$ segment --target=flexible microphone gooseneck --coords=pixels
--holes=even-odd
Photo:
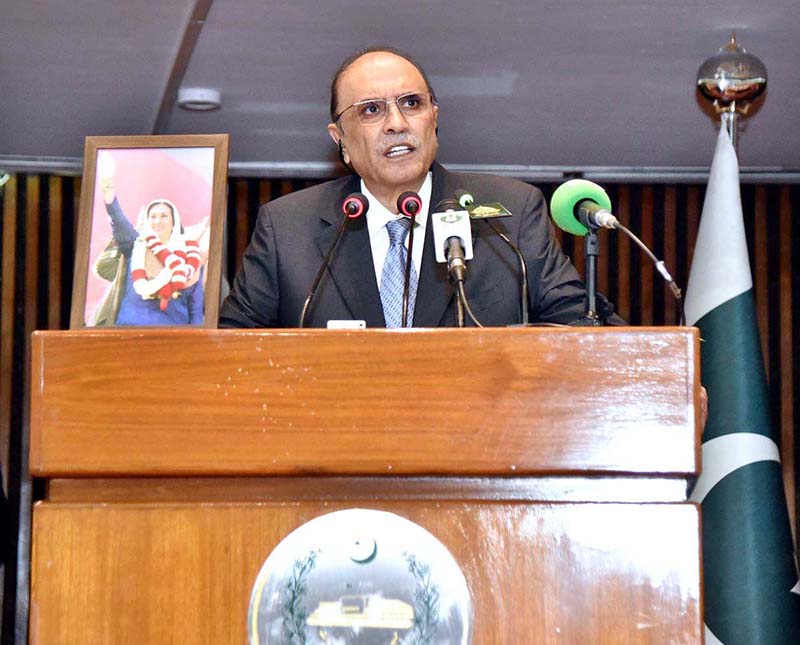
[[[611,203],[605,191],[598,185],[585,179],[574,179],[566,182],[557,188],[551,200],[551,214],[556,224],[565,231],[581,236],[596,231],[600,228],[607,228],[619,230],[629,237],[647,256],[653,263],[656,269],[668,285],[674,297],[680,304],[682,300],[682,292],[667,269],[663,260],[659,260],[651,250],[631,231],[619,222],[611,211]],[[682,304],[680,308],[681,325],[685,322]]]
[[[498,228],[494,224],[489,218],[481,218],[484,222],[501,240],[505,242],[516,255],[520,269],[520,298],[521,324],[525,326],[529,325],[529,293],[527,265],[524,257],[519,247],[515,244]],[[472,194],[462,189],[457,189],[454,193],[459,204],[465,209],[474,204],[474,198]]]
[[[400,214],[410,219],[410,225],[408,237],[408,244],[406,264],[404,278],[404,283],[402,309],[402,327],[407,327],[410,279],[410,272],[413,260],[412,256],[415,222],[416,215],[421,210],[422,204],[421,200],[418,194],[412,191],[406,191],[399,196],[397,200],[397,209]]]
[[[327,267],[341,237],[346,228],[348,221],[359,218],[366,213],[369,207],[369,203],[366,197],[360,193],[351,193],[344,201],[342,205],[342,211],[344,216],[331,246],[324,258],[316,275],[304,304],[299,320],[298,328],[303,328],[310,305]]]

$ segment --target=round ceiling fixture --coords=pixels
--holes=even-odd
[[[192,111],[212,111],[221,108],[221,96],[218,90],[207,88],[179,88],[178,92],[177,103],[180,108]]]

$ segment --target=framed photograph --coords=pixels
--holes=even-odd
[[[215,328],[218,321],[223,230],[226,211],[226,196],[229,136],[225,135],[189,135],[86,137],[84,171],[79,210],[70,328],[113,326],[197,326]]]

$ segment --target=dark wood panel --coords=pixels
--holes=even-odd
[[[235,231],[237,267],[240,263],[238,259],[242,257],[249,241],[250,235],[249,227],[247,226],[249,206],[248,195],[248,182],[245,180],[234,180],[236,213],[238,213],[237,224]]]
[[[12,176],[3,189],[2,218],[2,257],[0,261],[1,278],[0,285],[0,434],[2,461],[2,473],[4,482],[8,482],[9,469],[8,452],[12,434],[12,381],[23,367],[14,361],[15,332],[15,303],[17,223],[18,219],[17,204],[17,178]]]
[[[795,455],[798,445],[794,412],[795,381],[793,354],[798,351],[795,346],[798,336],[799,321],[793,321],[794,298],[793,282],[800,284],[800,266],[793,265],[792,256],[792,242],[796,227],[793,220],[794,215],[788,185],[779,188],[779,287],[778,291],[780,299],[777,324],[780,353],[780,383],[773,383],[773,388],[779,388],[781,445],[782,451],[781,455],[791,519],[796,539],[798,535],[797,527],[796,504],[797,496],[795,475],[796,471]],[[774,332],[770,329],[769,336],[773,336]]]
[[[654,324],[653,299],[654,288],[660,288],[655,286],[654,275],[654,267],[650,260],[645,257],[632,246],[632,253],[637,253],[640,259],[639,294],[641,305],[641,324],[650,325]],[[654,194],[652,186],[646,186],[641,193],[641,202],[639,208],[641,215],[641,228],[638,236],[651,250],[655,250],[655,211]],[[659,221],[658,225],[663,224]]]
[[[671,186],[664,189],[663,246],[664,244],[663,259],[667,268],[680,288],[685,291],[686,283],[679,277],[678,248],[679,243],[677,222],[679,215],[677,211],[677,189]],[[661,318],[666,325],[680,325],[680,310],[681,302],[675,299],[665,284],[661,281],[660,288],[664,294],[664,308]]]
[[[48,329],[57,329],[61,328],[62,292],[62,272],[59,270],[62,264],[63,237],[63,193],[62,188],[65,178],[51,176],[49,180],[48,213],[48,252],[47,263],[49,278],[47,326]]]
[[[48,480],[46,500],[54,502],[195,502],[208,503],[225,501],[246,502],[339,499],[353,501],[428,499],[502,501],[639,502],[680,502],[686,500],[687,480],[682,478],[644,476],[634,477],[506,477],[498,478],[476,477],[406,477],[272,476],[268,477],[181,477],[58,479]]]

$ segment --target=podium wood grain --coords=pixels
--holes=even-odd
[[[697,507],[687,504],[458,503],[401,502],[365,506],[398,513],[424,526],[448,547],[463,570],[474,600],[474,645],[572,645],[582,643],[598,645],[700,645],[701,637]],[[259,569],[274,546],[293,529],[316,516],[351,505],[304,502],[297,504],[140,504],[112,505],[40,504],[35,508],[31,608],[31,642],[35,644],[88,643],[95,645],[245,644],[249,597]]]
[[[696,474],[699,464],[700,409],[697,330],[625,328],[619,329],[521,329],[294,331],[111,330],[35,333],[33,343],[30,469],[35,476],[125,475],[295,475],[299,474],[424,475],[509,475],[601,472]]]
[[[464,571],[474,599],[474,645],[662,645],[698,645],[702,642],[698,508],[685,501],[685,481],[698,473],[701,408],[696,329],[528,329],[357,331],[90,330],[35,333],[33,343],[30,464],[33,475],[46,479],[46,498],[33,509],[30,633],[33,644],[179,645],[245,643],[248,597],[264,558],[292,529],[321,514],[343,508],[376,508],[395,512],[427,528],[449,548]]]

